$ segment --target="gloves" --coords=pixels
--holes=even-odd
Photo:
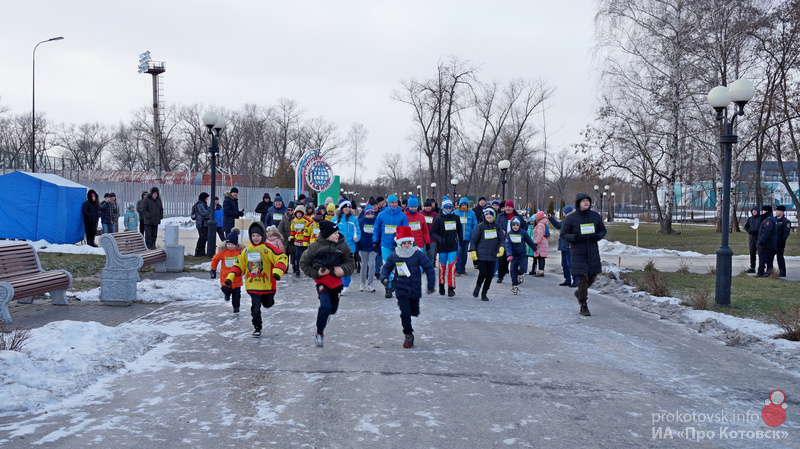
[[[389,278],[383,278],[379,281],[385,286],[388,286],[390,282]]]
[[[225,281],[225,285],[230,287],[231,285],[232,287],[233,280],[235,276],[234,273],[229,273]]]
[[[241,217],[245,216],[244,215],[244,210],[242,210],[240,211],[238,216]]]
[[[513,256],[508,256],[507,259],[507,261],[511,262],[513,260]]]
[[[211,270],[211,279],[216,279],[216,270]]]
[[[427,290],[427,294],[433,294],[435,290],[432,288],[428,288]]]
[[[377,253],[380,253],[380,242],[374,242],[373,245],[373,251]]]
[[[478,260],[478,256],[476,251],[471,251],[470,254],[471,258],[473,261],[477,261]]]
[[[272,276],[276,281],[281,279],[281,276],[277,273],[273,273]]]
[[[502,246],[501,245],[497,254],[497,257],[502,257],[504,254],[504,247]]]

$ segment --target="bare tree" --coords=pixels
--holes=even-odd
[[[358,122],[352,124],[347,138],[349,143],[350,151],[346,161],[352,161],[353,169],[353,184],[356,185],[358,178],[358,169],[366,167],[363,160],[365,143],[369,132],[364,125]]]

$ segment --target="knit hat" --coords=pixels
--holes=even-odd
[[[238,239],[241,232],[241,230],[237,227],[235,227],[230,230],[232,231],[227,234],[225,241],[227,243],[231,243],[235,245],[238,245]]]
[[[417,198],[413,195],[412,194],[408,200],[407,206],[410,207],[419,207],[419,202]]]
[[[142,191],[141,197],[143,198],[148,195],[148,192],[146,191]]]
[[[266,235],[266,231],[263,224],[259,221],[254,221],[250,226],[248,230],[248,234],[250,235],[257,234],[262,236],[262,238],[267,236]]]
[[[424,203],[424,207],[432,207],[433,204],[432,203],[430,200],[426,200]]]
[[[413,243],[414,241],[414,237],[410,226],[398,226],[396,229],[396,234],[395,241],[399,244],[405,241],[409,241]]]
[[[327,197],[324,202],[326,205],[329,204],[333,204],[334,202],[333,198],[331,197]]]
[[[391,194],[393,195],[389,195],[386,201],[388,202],[386,203],[397,202],[398,202],[398,198],[395,195]]]
[[[385,200],[386,199],[382,196],[378,196],[376,199],[376,203],[374,204],[377,204]]]
[[[276,194],[274,198],[274,201],[280,201],[282,202],[283,200],[280,194]]]
[[[498,206],[500,205],[500,201],[496,199],[494,199],[491,203],[491,205],[498,205]]]
[[[305,214],[305,209],[303,205],[299,205],[295,208],[294,213],[295,215],[299,212],[303,214]]]
[[[481,197],[477,200],[480,202],[481,200],[486,201],[486,198],[485,197]]]
[[[770,212],[772,211],[772,207],[769,205],[763,205],[761,209],[763,211]]]
[[[373,205],[377,204],[377,200],[372,196],[370,196],[366,204]]]
[[[234,187],[230,189],[230,193],[238,193],[238,188],[236,187]]]
[[[352,205],[349,200],[343,199],[341,199],[339,203],[338,209],[341,210],[345,207],[351,207],[352,209]]]
[[[514,206],[514,202],[511,200],[507,200],[504,205],[505,207],[509,207],[509,206],[513,208]]]
[[[777,211],[786,211],[786,206],[782,205],[777,205],[775,209]]]
[[[443,209],[446,208],[453,208],[453,202],[446,196],[445,195],[441,204]]]
[[[469,200],[466,198],[461,198],[459,201],[459,207],[463,204],[469,205]]]
[[[319,227],[320,231],[319,238],[326,239],[339,230],[337,225],[330,221],[324,220],[319,223]]]
[[[562,210],[562,216],[570,213],[575,210],[574,209],[572,206],[567,205]]]
[[[209,196],[209,194],[205,192],[201,192],[198,198],[199,200],[200,201],[205,202],[205,201]]]
[[[109,193],[105,193],[104,196],[104,198],[109,198],[110,196],[110,194]]]
[[[364,213],[365,215],[368,213],[373,213],[374,215],[374,208],[370,205],[368,204],[364,209]]]
[[[496,217],[496,212],[490,207],[486,208],[485,208],[483,212],[484,216],[489,215],[491,215],[492,219],[491,222],[493,222]]]
[[[327,203],[326,210],[328,212],[334,212],[336,208],[334,204],[331,202],[332,203]]]
[[[516,216],[511,219],[511,223],[512,225],[516,224],[519,226],[521,226],[521,221],[519,217]]]
[[[318,222],[324,220],[324,218],[326,214],[326,210],[325,206],[320,205],[315,211],[314,218],[314,220]]]
[[[109,195],[110,197],[114,197],[115,198],[116,196],[117,195],[113,192],[112,191]]]
[[[534,215],[534,219],[537,221],[542,220],[540,219],[544,218],[545,214],[543,211],[539,211]]]
[[[314,212],[315,210],[315,205],[314,207],[313,203],[310,202],[305,204],[305,211],[307,215],[308,215]]]
[[[129,203],[131,204],[128,204],[127,208],[130,209],[134,208],[134,204],[133,203]],[[779,207],[781,207],[780,205]],[[779,208],[778,210],[780,210]]]

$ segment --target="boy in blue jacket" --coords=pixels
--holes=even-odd
[[[459,240],[459,244],[456,265],[456,276],[466,275],[467,250],[470,242],[472,233],[479,222],[473,210],[469,209],[469,201],[465,198],[460,198],[458,209],[454,213],[459,217],[462,227],[463,234]]]
[[[377,215],[374,227],[373,242],[373,248],[384,263],[393,251],[395,246],[395,236],[397,227],[402,226],[408,226],[409,223],[406,215],[399,206],[398,198],[394,195],[390,195],[387,199],[388,205]],[[386,287],[385,298],[392,298],[392,293],[391,278],[389,283]]]
[[[526,244],[536,252],[537,247],[527,232],[522,230],[520,218],[515,216],[511,219],[510,226],[510,231],[506,234],[505,243],[505,253],[510,266],[510,271],[512,283],[511,293],[515,295],[519,292],[518,286],[521,282],[523,277],[520,272],[520,265],[523,259],[527,257],[526,252]]]
[[[429,295],[434,292],[435,271],[433,266],[422,250],[414,244],[414,236],[409,226],[399,226],[396,230],[396,235],[395,239],[399,246],[396,251],[390,254],[383,265],[380,277],[382,283],[388,287],[390,273],[394,272],[394,278],[393,283],[399,309],[401,313],[401,321],[405,338],[403,348],[411,348],[414,344],[414,339],[411,316],[417,317],[420,311],[421,283],[421,271],[424,271],[427,277],[427,291]]]

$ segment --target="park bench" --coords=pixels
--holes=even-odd
[[[34,296],[50,292],[53,305],[68,305],[66,290],[71,286],[72,278],[70,273],[63,270],[43,271],[36,252],[30,244],[23,243],[0,245],[0,322],[11,323],[11,317],[7,307],[11,300],[16,300],[20,303],[27,304],[32,303]]]
[[[104,234],[99,237],[99,242],[103,248],[106,254],[106,268],[113,268],[126,269],[133,268],[138,270],[145,266],[153,265],[156,272],[166,272],[166,265],[167,253],[163,250],[149,250],[146,246],[144,238],[138,231],[127,231],[123,232]]]

